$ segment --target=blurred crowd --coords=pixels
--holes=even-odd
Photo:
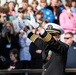
[[[18,7],[17,10],[13,9],[16,7],[14,6],[18,6],[18,4],[12,1],[6,3],[0,7],[0,69],[7,69],[9,71],[13,69],[24,69],[28,68],[35,69],[41,69],[43,65],[42,52],[43,51],[39,49],[27,36],[27,35],[24,30],[24,29],[27,25],[29,29],[32,30],[33,28],[37,28],[38,26],[42,27],[44,24],[49,23],[55,23],[59,25],[64,29],[64,33],[61,38],[61,40],[65,42],[65,43],[69,45],[69,42],[68,44],[67,40],[72,41],[71,43],[76,40],[76,0],[70,0],[65,3],[65,5],[62,4],[61,0],[52,0],[50,1],[50,5],[48,5],[46,0],[40,0],[40,7],[38,10],[37,8],[39,4],[37,0],[33,0],[31,4],[29,6],[28,1],[29,0],[22,0],[22,7]],[[51,57],[51,52],[48,52],[48,56],[50,54]],[[67,35],[68,34],[67,38],[63,38]],[[69,38],[72,38],[72,40],[69,40]],[[73,39],[73,34],[74,36],[74,41]],[[36,34],[38,34],[37,32]],[[27,73],[25,74],[27,75]],[[39,73],[38,75],[40,75]],[[76,50],[76,47],[75,48]]]

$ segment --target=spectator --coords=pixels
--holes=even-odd
[[[4,27],[6,19],[6,18],[8,11],[6,8],[2,7],[0,7],[0,69],[4,69],[4,68],[3,64],[4,65],[3,61],[1,57],[2,57],[2,49],[1,45],[3,44],[2,37],[2,31]]]
[[[31,55],[31,59],[30,68],[33,69],[42,69],[43,63],[42,54],[42,50],[38,47],[32,42],[30,45],[30,46],[29,50]],[[40,31],[36,31],[36,33],[34,28],[33,30],[32,30],[34,34],[38,35],[40,39],[39,32]],[[41,73],[32,73],[29,75],[41,75]]]
[[[28,0],[22,0],[22,7],[25,11],[27,9],[28,5]]]
[[[67,32],[66,34],[65,32],[64,38],[64,42],[69,45],[68,54],[67,55],[67,59],[66,68],[76,68],[76,59],[75,61],[76,57],[76,42],[74,40],[74,36],[72,32]],[[76,75],[76,73],[66,73],[66,75]]]
[[[4,8],[5,7],[0,7],[0,33],[1,33],[4,26],[6,22],[7,12],[8,14],[8,9]]]
[[[50,9],[53,13],[55,18],[54,21],[54,23],[57,23],[57,18],[56,13],[58,0],[51,0],[51,1],[50,5],[46,7],[46,8]]]
[[[9,53],[11,61],[7,70],[8,71],[12,71],[14,69],[22,69],[22,64],[19,59],[19,55],[18,57],[19,53],[17,49],[13,49],[10,51],[10,55]],[[19,73],[15,73],[13,74],[8,74],[11,75],[23,75]]]
[[[26,12],[24,18],[28,20],[33,20],[34,19],[35,20],[33,11],[33,7],[30,5],[29,4],[26,10]]]
[[[57,24],[59,24],[59,16],[60,14],[64,8],[63,4],[62,4],[61,0],[51,0],[51,1],[50,5],[45,8],[47,8],[51,10],[52,10],[53,13],[55,18],[53,22]]]
[[[20,50],[20,61],[22,62],[23,66],[24,69],[28,69],[30,66],[31,56],[29,51],[29,47],[31,42],[32,41],[28,39],[26,33],[22,30],[20,30],[19,38]]]
[[[33,0],[32,5],[34,14],[38,11],[37,7],[39,3],[38,2],[37,0]]]
[[[75,13],[76,13],[76,0],[71,0],[71,11]]]
[[[3,7],[8,10],[7,16],[6,17],[7,20],[11,20],[11,22],[14,18],[15,20],[15,18],[16,17],[11,14],[9,14],[9,9],[8,9],[9,7],[8,6],[8,2],[7,2],[1,7]]]
[[[30,45],[30,49],[31,57],[30,68],[33,69],[42,69],[43,64],[42,55],[42,50],[41,50],[32,42]],[[41,75],[41,73],[32,73],[29,75]]]
[[[14,7],[15,9],[15,3],[12,1],[11,0],[8,4],[9,11],[8,14],[12,16],[16,16],[16,13]]]
[[[35,13],[36,17],[36,22],[39,23],[39,26],[43,25],[42,24],[42,20],[44,13],[42,11],[38,11]]]
[[[50,22],[53,22],[54,20],[54,15],[51,9],[50,11],[47,7],[46,9],[47,6],[47,4],[46,0],[40,0],[40,4],[41,8],[40,10],[44,13],[44,15],[42,19],[43,20],[47,19],[49,23]]]
[[[24,14],[25,10],[23,8],[19,8],[18,11],[18,17],[14,20],[13,21],[14,28],[15,32],[17,32],[18,33],[20,29],[23,29],[25,27],[24,22]]]
[[[63,10],[65,9],[63,5],[61,0],[58,0],[56,13],[57,19],[57,24],[61,25],[59,23],[59,17]]]
[[[46,0],[40,0],[40,4],[41,8],[45,8],[47,5],[47,4]]]
[[[9,53],[11,49],[15,48],[19,50],[19,46],[18,39],[19,38],[17,33],[16,35],[14,28],[13,27],[13,26],[12,22],[8,21],[7,20],[6,25],[2,31],[2,36],[1,49],[1,56],[5,58],[6,62],[7,63],[9,60]],[[4,66],[6,67],[8,65]]]
[[[70,10],[71,6],[70,2],[66,2],[65,7],[65,9],[63,11],[60,15],[59,19],[61,27],[64,29],[65,33],[67,32],[71,32],[74,33],[74,37],[76,33],[76,14],[74,13]],[[60,38],[63,39],[63,36]],[[75,36],[74,38],[76,38]]]

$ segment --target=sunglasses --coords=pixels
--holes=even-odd
[[[64,37],[64,39],[69,39],[73,37],[71,37]]]

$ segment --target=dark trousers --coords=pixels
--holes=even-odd
[[[76,73],[66,73],[66,75],[76,75]]]
[[[31,59],[31,64],[30,62],[31,68],[32,69],[42,69],[43,62],[42,59]],[[31,73],[28,75],[41,75],[43,73]]]
[[[30,61],[21,61],[22,63],[23,69],[29,69],[30,67]]]
[[[30,61],[21,61],[22,63],[23,69],[29,69],[30,67]],[[25,73],[22,73],[22,75],[25,75]],[[30,74],[28,73],[27,73],[28,75]]]

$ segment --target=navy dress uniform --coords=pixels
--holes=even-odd
[[[59,26],[55,24],[51,23],[49,23],[45,25],[47,27],[43,27],[45,28],[40,31],[40,35],[42,38],[43,39],[37,38],[39,37],[31,32],[27,31],[28,35],[28,39],[29,37],[32,41],[32,42],[36,43],[34,44],[36,45],[44,51],[42,52],[45,52],[50,49],[51,51],[52,49],[52,55],[48,62],[44,65],[44,69],[47,70],[43,72],[42,75],[65,75],[65,68],[67,56],[67,51],[69,46],[59,40],[60,41],[57,41],[54,39],[52,34],[57,34],[55,33],[63,34],[64,33],[63,29]],[[44,59],[46,56],[46,54],[44,54]]]

